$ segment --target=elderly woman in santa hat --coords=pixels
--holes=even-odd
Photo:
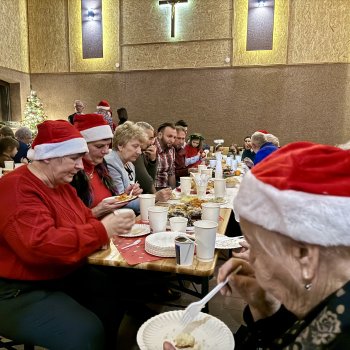
[[[123,315],[123,306],[118,304],[118,292],[120,288],[103,272],[85,263],[87,256],[108,243],[112,235],[128,233],[135,221],[135,215],[127,213],[116,216],[111,214],[98,221],[78,197],[75,190],[69,184],[78,171],[83,168],[82,158],[88,150],[86,142],[79,132],[69,122],[61,120],[55,121],[50,120],[38,125],[38,133],[27,155],[33,160],[30,164],[14,170],[0,179],[0,254],[1,258],[0,281],[0,334],[14,340],[51,349],[110,349],[118,330],[118,323]]]
[[[235,288],[248,304],[244,312],[244,319],[247,326],[240,329],[236,335],[236,349],[348,349],[350,342],[350,218],[349,214],[350,198],[350,152],[334,147],[303,142],[297,142],[289,145],[277,151],[245,176],[235,201],[235,211],[240,217],[240,222],[249,250],[244,253],[248,260],[232,258],[221,267],[218,276],[218,283],[230,277],[229,283],[221,292],[226,295],[231,295],[231,288]],[[242,267],[238,274],[231,274],[240,264]]]

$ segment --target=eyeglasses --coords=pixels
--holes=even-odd
[[[125,164],[124,167],[127,173],[128,173],[128,177],[130,181],[133,181],[134,180],[133,176],[133,172],[129,165],[127,164]]]

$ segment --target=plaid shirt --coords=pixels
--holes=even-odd
[[[155,187],[160,188],[169,187],[168,181],[168,177],[175,174],[175,151],[174,147],[169,148],[167,147],[163,149],[160,144],[158,139],[156,137],[155,143],[157,150],[157,169],[155,181]]]

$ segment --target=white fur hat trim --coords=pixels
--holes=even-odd
[[[339,245],[350,246],[350,217],[349,213],[350,203],[350,198],[346,197],[315,194],[292,190],[280,190],[259,180],[249,171],[243,180],[234,202],[234,206],[235,214],[243,217],[243,218],[268,230],[278,232],[290,237],[294,240],[324,246],[335,246]]]
[[[113,138],[113,134],[110,126],[108,125],[100,125],[102,126],[98,126],[80,131],[80,132],[87,142],[91,142],[104,139]]]

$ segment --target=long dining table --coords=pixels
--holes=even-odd
[[[99,250],[88,257],[88,263],[96,265],[112,266],[120,268],[128,268],[163,272],[175,274],[179,283],[171,286],[179,290],[195,296],[201,298],[207,294],[209,290],[209,280],[213,277],[218,258],[218,250],[215,251],[214,259],[209,262],[201,262],[195,256],[193,260],[193,264],[189,266],[181,266],[176,264],[176,258],[162,258],[159,260],[140,263],[136,265],[129,265],[122,256],[111,240],[109,247],[106,249]],[[232,208],[220,208],[220,219],[217,233],[225,235],[232,211]],[[190,289],[186,287],[184,281],[190,281],[199,284],[201,287],[199,291]],[[208,304],[204,310],[204,311],[208,312]]]

